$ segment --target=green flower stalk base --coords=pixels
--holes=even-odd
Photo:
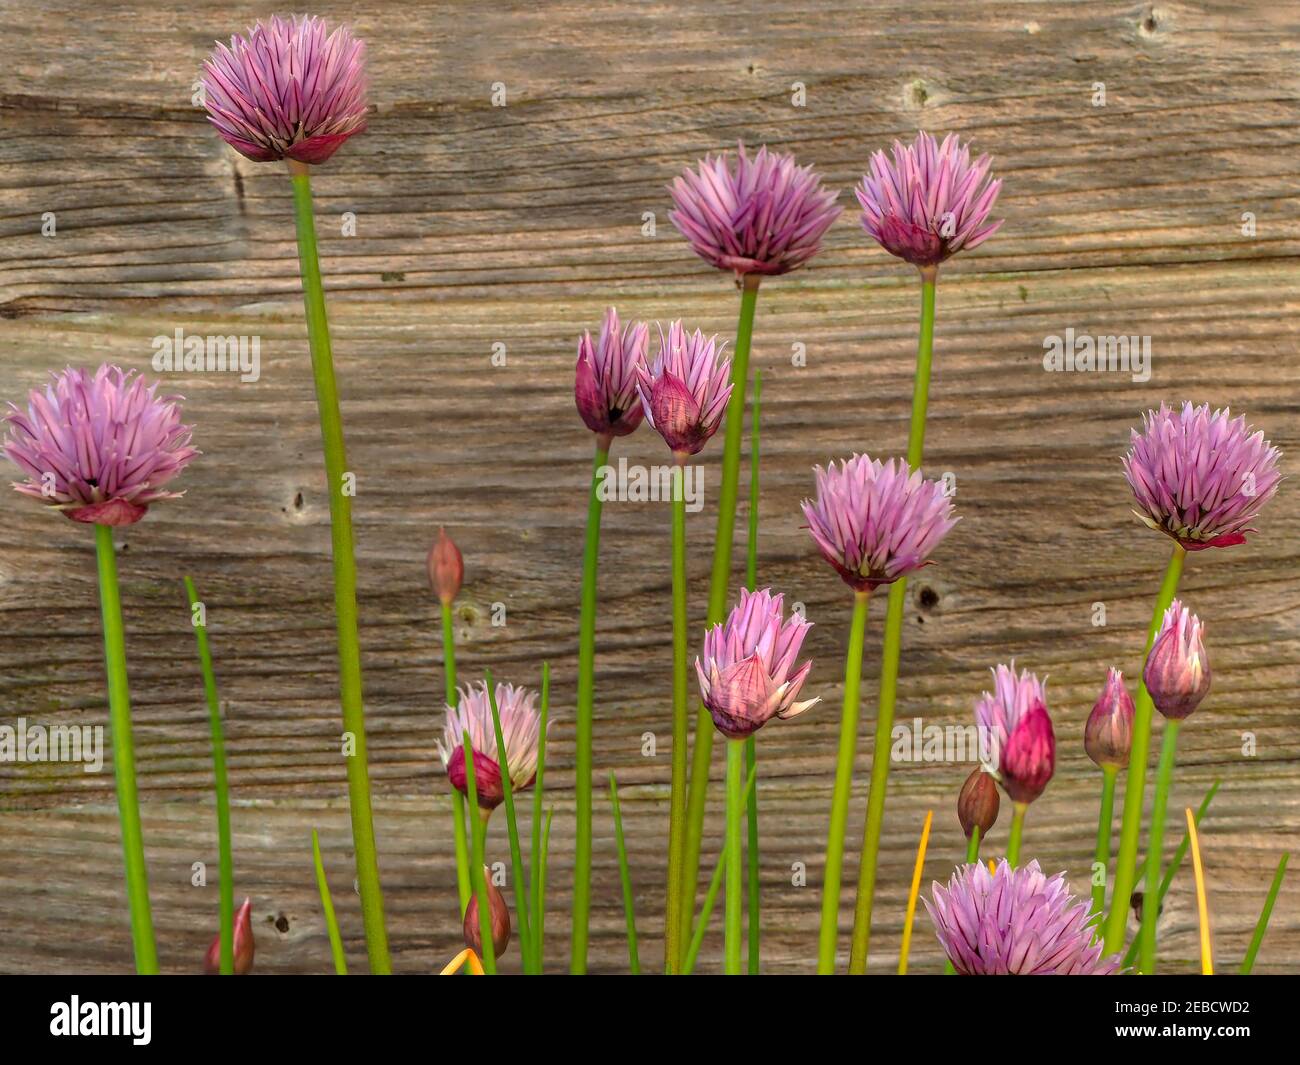
[[[726,889],[724,927],[724,972],[728,975],[740,975],[742,971],[743,899],[741,820],[745,815],[743,785],[746,772],[746,740],[728,739],[726,769],[726,864],[725,881]]]
[[[159,972],[150,905],[147,868],[144,851],[136,779],[128,681],[126,668],[124,631],[112,527],[96,524],[95,530],[113,759],[125,869],[125,876],[133,945],[137,971],[140,975],[153,975]]]
[[[1137,856],[1145,791],[1145,781],[1154,705],[1144,683],[1140,683],[1136,700],[1131,748],[1126,783],[1119,847],[1115,863],[1111,907],[1106,920],[1104,947],[1106,954],[1118,952],[1123,944],[1132,892],[1136,882]],[[1186,553],[1180,545],[1175,544],[1161,586],[1148,630],[1145,653],[1149,651],[1165,614],[1176,593]]]
[[[898,679],[907,582],[904,576],[890,586],[884,627],[878,707],[866,819],[860,860],[849,973],[866,974],[878,852],[881,838],[889,768],[889,754]],[[936,301],[937,266],[921,268],[921,312],[907,453],[907,463],[914,471],[920,467],[923,452],[931,371]]]
[[[718,490],[718,512],[706,623],[708,628],[723,621],[727,610],[733,543],[739,487],[739,471],[750,352],[760,275],[748,274],[744,277],[735,345],[732,350],[730,381],[734,387],[727,405],[720,484]],[[690,790],[686,818],[686,836],[682,866],[683,888],[689,906],[693,909],[698,883],[701,848],[712,752],[714,728],[710,714],[701,705],[697,714],[689,782]],[[680,930],[685,934],[689,921]]]
[[[592,816],[595,624],[597,611],[597,577],[602,501],[598,488],[601,468],[606,465],[611,441],[610,437],[597,437],[589,496],[583,563],[579,631],[579,650],[575,734],[575,786],[576,826],[570,960],[570,973],[585,974],[587,966],[592,848]]]
[[[823,882],[823,893],[818,955],[818,975],[828,975],[834,972],[837,943],[844,840],[858,726],[860,681],[869,593],[861,590],[855,596],[846,661],[843,702],[836,771],[834,783]]]
[[[353,752],[347,759],[347,775],[358,887],[371,973],[389,974],[391,969],[373,825],[362,690],[357,604],[355,552],[350,497],[343,489],[348,470],[323,289],[316,243],[309,166],[288,160],[292,184],[303,293],[329,496],[335,607],[343,729],[351,738]]]
[[[1157,773],[1156,788],[1149,832],[1146,865],[1146,881],[1139,934],[1138,972],[1145,974],[1154,973],[1156,931],[1159,909],[1159,888],[1162,860],[1163,834],[1180,722],[1172,719],[1166,721]]]
[[[1102,766],[1103,778],[1095,855],[1095,864],[1103,874],[1101,880],[1092,886],[1092,901],[1091,912],[1096,915],[1102,914],[1105,904],[1106,878],[1109,874],[1115,786],[1119,767],[1110,764]]]
[[[1025,803],[1014,803],[1012,820],[1007,848],[1006,859],[1011,868],[1018,868],[1022,841],[1024,820],[1029,806]]]
[[[673,700],[669,856],[665,929],[665,971],[670,974],[680,973],[685,946],[684,931],[690,924],[684,918],[685,881],[682,869],[686,851],[688,710],[688,628],[685,547],[684,456],[675,456],[673,476],[672,531]]]

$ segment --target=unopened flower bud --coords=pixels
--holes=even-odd
[[[430,582],[435,593],[443,604],[449,605],[459,593],[463,581],[464,567],[462,555],[455,544],[440,526],[438,538],[428,554],[427,565]]]
[[[1111,668],[1105,686],[1085,725],[1084,744],[1088,756],[1099,766],[1124,767],[1128,765],[1132,739],[1133,720],[1135,711],[1134,703],[1124,684],[1122,674],[1118,669]]]
[[[1052,724],[1045,706],[1036,702],[1010,733],[1001,757],[1000,770],[1003,786],[1014,803],[1028,803],[1034,801],[1044,791],[1054,772],[1055,739]]]
[[[253,969],[255,944],[251,923],[251,899],[246,898],[234,915],[233,940],[234,975],[246,975]],[[205,956],[204,968],[205,974],[220,974],[220,958],[221,938],[218,932]]]
[[[963,784],[958,796],[957,809],[960,825],[968,839],[977,826],[983,839],[997,821],[1000,804],[998,789],[992,776],[977,766]]]
[[[489,909],[494,958],[500,958],[507,948],[511,937],[511,924],[509,910],[502,894],[492,882],[490,870],[485,867],[484,872]],[[481,956],[483,952],[477,893],[472,893],[464,916],[463,931],[465,944]]]
[[[1202,639],[1202,622],[1175,599],[1164,615],[1162,625],[1147,658],[1143,675],[1145,684],[1156,708],[1168,719],[1183,720],[1194,711],[1209,690],[1211,677],[1207,654]]]

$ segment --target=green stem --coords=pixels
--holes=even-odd
[[[688,636],[685,553],[685,515],[683,458],[679,457],[673,471],[672,537],[673,643],[673,705],[669,856],[665,934],[665,971],[670,974],[679,973],[684,949],[684,878],[682,869],[686,848],[686,813],[688,709],[687,648]],[[697,750],[700,735],[697,730]]]
[[[464,798],[458,790],[452,787],[451,792],[457,878],[458,897],[460,906],[459,914],[463,919],[471,894],[470,860],[466,828],[466,810]],[[452,602],[442,602],[441,609],[446,701],[449,706],[456,707],[458,703],[453,607]]]
[[[350,495],[345,493],[345,477],[349,474],[316,241],[309,167],[290,161],[289,168],[292,183],[302,283],[329,498],[340,691],[344,732],[351,735],[355,749],[346,763],[358,887],[371,971],[375,974],[390,974],[391,968],[373,825],[362,688],[358,623],[355,554]]]
[[[345,954],[330,891],[324,869],[317,831],[312,829],[312,844],[315,873],[335,969],[337,975],[348,975]]]
[[[549,661],[544,661],[542,667],[540,720],[537,769],[533,784],[532,831],[530,851],[529,894],[532,910],[533,968],[540,975],[543,965],[543,949],[545,914],[544,901],[545,860],[542,856],[542,804],[546,763],[546,747],[549,716],[550,678]]]
[[[818,974],[833,974],[837,947],[844,838],[857,738],[860,682],[869,592],[860,590],[855,596],[846,661],[842,714],[823,880],[823,894],[818,956]]]
[[[746,922],[749,975],[760,974],[761,948],[760,944],[761,926],[760,914],[761,898],[760,865],[760,845],[757,798],[756,791],[750,795],[747,807],[747,834],[746,847],[747,865],[746,880],[748,891]],[[751,593],[756,590],[759,516],[760,430],[762,373],[756,369],[754,377],[754,391],[751,415],[750,483],[746,564],[746,586]],[[752,735],[745,741],[745,759],[747,772],[752,777],[756,772],[756,736]]]
[[[1012,820],[1007,848],[1006,859],[1008,863],[1013,869],[1018,868],[1022,841],[1024,819],[1028,808],[1028,803],[1014,803]]]
[[[554,808],[549,808],[546,813],[541,842],[541,849],[534,886],[536,911],[540,916],[533,929],[535,966],[536,973],[541,974],[543,970],[544,954],[544,928],[547,870],[551,825]]]
[[[224,737],[218,693],[205,623],[198,620],[203,614],[193,581],[186,575],[184,582],[195,632],[208,709],[214,773],[219,855],[220,974],[234,974],[233,941],[233,864],[231,838],[229,794]]]
[[[1103,876],[1100,883],[1093,883],[1091,914],[1098,915],[1104,911],[1106,887],[1106,879],[1109,875],[1115,785],[1118,773],[1118,766],[1107,764],[1102,767],[1103,777],[1095,855],[1095,865],[1100,866]]]
[[[112,747],[131,929],[137,972],[143,975],[157,974],[159,970],[150,907],[147,866],[145,858],[136,780],[129,691],[125,655],[125,640],[112,527],[96,524],[95,529]]]
[[[1139,958],[1138,971],[1145,974],[1154,972],[1155,951],[1159,901],[1158,895],[1163,845],[1163,834],[1180,722],[1172,719],[1166,721],[1157,773],[1154,803],[1148,837],[1148,848],[1146,864],[1146,880],[1139,933]]]
[[[597,612],[597,579],[602,500],[599,493],[600,471],[608,462],[610,437],[599,436],[596,443],[589,494],[582,577],[579,630],[577,697],[575,729],[575,777],[576,829],[572,907],[570,972],[582,975],[587,970],[592,850],[592,817],[595,624]]]
[[[495,693],[495,683],[491,670],[485,670],[485,679],[492,719],[496,748],[502,771],[500,775],[502,783],[511,861],[511,874],[514,885],[515,908],[519,931],[520,953],[526,974],[531,970],[533,954],[529,913],[531,903],[525,881],[525,874],[517,822],[513,785],[506,758],[507,749],[501,727]]]
[[[1267,930],[1276,899],[1284,877],[1289,858],[1289,852],[1283,854],[1280,860],[1259,918],[1247,952],[1239,971],[1240,975],[1250,975]]]
[[[482,962],[486,975],[496,975],[495,953],[491,926],[490,907],[487,892],[484,863],[484,849],[486,830],[486,812],[480,809],[477,798],[478,793],[472,743],[468,729],[462,731],[466,778],[466,794],[469,810],[475,814],[471,821],[471,878],[478,909]],[[504,771],[501,775],[503,780],[508,774]]]
[[[621,884],[626,924],[630,971],[633,976],[641,973],[636,925],[634,897],[626,848],[621,815],[621,809],[615,776],[611,773],[609,777],[610,796],[612,805]]]
[[[1111,907],[1107,917],[1104,949],[1107,954],[1117,952],[1123,943],[1137,870],[1137,857],[1144,801],[1145,783],[1154,705],[1144,683],[1140,681],[1135,706],[1132,741],[1126,781],[1119,846],[1114,868]],[[1181,545],[1175,544],[1163,578],[1148,630],[1145,653],[1149,651],[1164,615],[1176,593],[1186,553]]]
[[[730,381],[733,386],[727,408],[720,482],[718,493],[718,510],[706,627],[716,625],[724,619],[728,604],[733,541],[738,497],[740,456],[751,344],[760,277],[757,273],[744,276],[735,345],[732,350]],[[714,731],[711,716],[701,704],[697,713],[690,776],[690,790],[686,819],[686,836],[682,866],[685,896],[692,910],[696,896]]]
[[[724,972],[728,975],[741,975],[742,911],[743,883],[742,870],[741,820],[744,801],[742,789],[745,772],[745,740],[728,739],[727,744],[726,775],[727,802],[726,811],[726,887],[724,933]]]
[[[853,974],[865,974],[869,948],[878,852],[881,838],[888,780],[890,740],[895,709],[907,584],[905,577],[890,585],[884,627],[878,707],[863,843],[861,851],[849,972]],[[914,471],[921,465],[927,416],[935,318],[937,266],[921,269],[921,310],[907,451],[907,462]]]
[[[724,850],[717,858],[695,926],[692,933],[682,973],[687,976],[693,972],[724,877],[726,855]],[[756,775],[752,770],[748,776],[744,791],[746,803],[754,801]]]

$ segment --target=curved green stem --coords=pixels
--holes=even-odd
[[[1146,864],[1146,881],[1139,934],[1139,954],[1138,971],[1146,975],[1154,972],[1156,937],[1159,903],[1159,888],[1163,843],[1163,834],[1180,722],[1172,719],[1166,721],[1157,773],[1155,795],[1148,837],[1148,848]]]
[[[685,510],[683,457],[678,457],[673,472],[672,535],[673,651],[673,699],[669,858],[665,928],[665,971],[670,974],[679,973],[684,950],[684,917],[685,881],[682,869],[686,849],[688,697],[687,659],[688,655],[688,627],[685,552]]]
[[[191,612],[191,621],[195,632],[208,710],[214,772],[219,854],[219,904],[220,926],[219,970],[221,974],[234,974],[233,943],[233,864],[231,836],[229,795],[224,736],[217,688],[205,623],[198,620],[202,615],[196,590],[192,579],[186,575],[183,580]]]
[[[466,826],[466,811],[464,797],[453,787],[451,791],[458,896],[460,908],[459,914],[463,919],[471,894],[470,862]],[[449,706],[456,707],[458,703],[453,604],[448,601],[441,603],[442,636],[443,642],[446,701]]]
[[[1136,700],[1131,750],[1127,774],[1119,846],[1114,868],[1111,904],[1105,927],[1104,949],[1107,954],[1118,952],[1123,944],[1132,892],[1136,882],[1137,857],[1144,801],[1145,783],[1154,705],[1144,683],[1140,682]],[[1148,630],[1145,653],[1149,651],[1165,612],[1174,598],[1182,572],[1186,551],[1175,543],[1163,579]]]
[[[745,740],[727,739],[726,777],[727,804],[726,809],[726,890],[724,924],[724,972],[728,975],[741,975],[742,911],[743,883],[742,874],[741,822],[744,802],[742,789],[745,772]]]
[[[599,490],[601,468],[607,464],[611,438],[597,437],[589,494],[580,606],[577,696],[575,730],[575,783],[576,829],[572,907],[570,972],[574,974],[586,973],[589,932],[590,886],[592,856],[594,675],[595,631],[597,608],[597,578],[602,502]]]
[[[336,975],[348,975],[345,954],[328,883],[324,869],[317,831],[312,829],[312,844],[315,873],[335,969]]]
[[[728,401],[718,499],[718,510],[706,627],[723,621],[727,610],[732,553],[739,485],[739,469],[750,352],[760,275],[749,274],[744,277],[735,344],[731,353],[730,383],[734,386]],[[714,727],[708,711],[701,704],[697,713],[689,783],[690,789],[686,819],[686,835],[682,865],[685,896],[693,910],[698,884],[700,858],[712,752]],[[688,922],[681,929],[684,935]]]
[[[340,691],[344,731],[352,736],[353,752],[347,759],[347,774],[358,887],[371,971],[375,974],[389,974],[391,969],[374,834],[363,702],[357,607],[355,551],[350,496],[345,490],[345,479],[349,474],[315,234],[309,167],[290,161],[300,267],[329,498]]]
[[[1006,859],[1009,865],[1013,868],[1018,867],[1022,840],[1024,819],[1029,805],[1025,803],[1013,803],[1013,815],[1007,848]]]
[[[1250,975],[1267,930],[1278,892],[1281,886],[1289,859],[1289,852],[1282,854],[1248,949],[1239,971],[1240,975]]]
[[[95,530],[113,759],[125,869],[125,876],[133,945],[137,972],[143,975],[157,974],[159,970],[150,907],[147,866],[144,851],[136,778],[129,692],[125,655],[125,640],[112,527],[96,524]]]
[[[860,681],[869,593],[861,590],[855,596],[846,661],[842,714],[823,880],[823,894],[818,956],[818,974],[831,974],[834,970],[837,943],[845,827],[850,796],[858,726]]]
[[[884,628],[878,706],[866,818],[860,861],[849,972],[853,974],[865,974],[869,947],[878,851],[881,837],[890,763],[889,754],[898,679],[907,582],[901,577],[890,586]],[[937,266],[921,269],[921,310],[907,451],[907,462],[914,471],[921,465],[927,416],[935,318]]]
[[[1110,764],[1102,766],[1103,777],[1095,855],[1095,864],[1101,867],[1103,874],[1102,882],[1093,884],[1091,912],[1095,914],[1102,914],[1105,903],[1106,881],[1109,875],[1115,785],[1118,773],[1118,767]]]

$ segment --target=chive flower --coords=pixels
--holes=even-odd
[[[959,519],[953,515],[951,501],[941,482],[926,480],[899,458],[882,463],[862,453],[836,464],[815,468],[817,498],[803,501],[802,507],[810,532],[820,552],[850,586],[861,592],[895,581],[930,564],[930,555]]]
[[[641,424],[644,412],[638,390],[639,372],[645,367],[649,333],[648,326],[640,321],[623,327],[615,308],[610,307],[606,312],[598,337],[594,342],[588,330],[579,340],[575,379],[575,400],[579,415],[590,430],[602,437],[619,437],[629,435]]]
[[[734,159],[725,154],[705,157],[694,170],[688,167],[669,188],[675,207],[668,217],[700,257],[718,269],[732,270],[737,274],[780,275],[799,268],[818,252],[823,236],[842,210],[836,203],[838,191],[825,189],[811,166],[800,167],[792,155],[771,151],[763,145],[751,158],[741,143]]]
[[[328,32],[324,19],[312,16],[296,16],[287,19],[276,16],[253,25],[244,37],[232,36],[229,47],[218,42],[203,69],[204,106],[218,134],[245,157],[260,162],[288,159],[305,164],[324,163],[348,138],[366,129],[365,45],[345,25]]]
[[[182,495],[164,489],[199,452],[190,446],[191,427],[181,423],[180,397],[158,397],[157,386],[134,373],[104,363],[96,372],[70,368],[54,376],[50,387],[30,391],[26,413],[12,404],[4,420],[9,429],[2,449],[28,478],[12,485],[17,491],[48,504],[73,521],[112,526],[132,524],[142,519],[152,503]]]
[[[671,323],[667,335],[660,327],[660,349],[653,365],[637,365],[638,388],[647,422],[661,435],[676,456],[686,456],[700,452],[721,424],[733,386],[729,381],[730,361],[722,357],[724,345],[718,344],[716,336],[707,338],[697,329],[692,335],[678,320]]]
[[[498,750],[486,680],[476,686],[462,686],[459,690],[459,706],[446,706],[445,744],[438,740],[436,745],[451,784],[462,794],[468,795],[463,733],[468,730],[474,754],[475,782],[479,809],[491,812],[505,799],[500,764],[507,764],[513,791],[525,789],[532,784],[537,770],[541,715],[536,707],[537,692],[505,683],[496,684],[495,697],[506,751],[504,757]]]
[[[888,252],[919,267],[935,267],[960,250],[974,249],[994,234],[1004,222],[987,220],[1002,186],[1001,180],[986,180],[991,161],[986,154],[971,163],[969,147],[962,144],[955,134],[949,134],[939,145],[931,135],[921,130],[911,146],[895,141],[892,160],[881,150],[872,155],[869,171],[854,192],[863,210],[862,227]]]
[[[1120,669],[1110,668],[1104,688],[1085,723],[1084,744],[1086,753],[1098,767],[1111,766],[1122,768],[1128,765],[1131,747],[1135,704],[1127,690]]]
[[[1175,598],[1164,614],[1161,627],[1153,643],[1145,664],[1143,680],[1155,706],[1167,719],[1182,720],[1196,709],[1210,689],[1211,675],[1207,654],[1203,641],[1203,626],[1199,618],[1185,607],[1180,600]]]
[[[983,694],[974,707],[977,723],[990,748],[992,765],[1009,797],[1016,803],[1030,803],[1043,793],[1054,772],[1055,740],[1051,720],[1046,707],[1044,684],[1032,673],[1024,669],[1017,677],[1013,664],[993,668],[994,690]]]
[[[1119,955],[1103,956],[1103,943],[1094,941],[1089,903],[1070,894],[1062,872],[1046,878],[1036,861],[1015,869],[1003,858],[992,873],[982,861],[959,866],[946,887],[935,882],[931,899],[923,899],[943,948],[959,975],[1113,975],[1120,971]]]
[[[788,619],[783,619],[783,595],[773,595],[770,588],[754,592],[742,589],[739,601],[725,620],[706,631],[702,657],[695,659],[702,700],[719,732],[733,740],[751,735],[773,717],[788,719],[806,711],[820,699],[796,700],[812,666],[811,659],[795,669],[801,646],[812,624],[793,611]]]

